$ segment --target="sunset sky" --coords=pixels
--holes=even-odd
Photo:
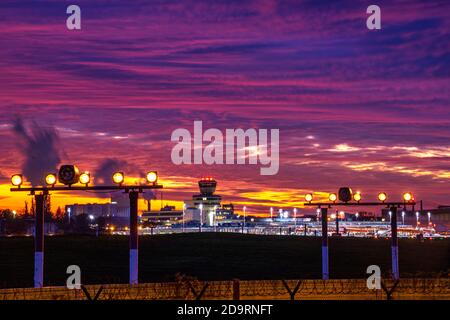
[[[346,185],[362,192],[365,199],[375,199],[377,191],[385,191],[398,201],[404,191],[411,191],[429,207],[450,204],[450,13],[450,3],[446,1],[375,1],[381,8],[382,30],[368,30],[366,9],[373,1],[198,1],[1,1],[0,8],[0,208],[22,208],[26,195],[9,193],[10,174],[29,171],[35,176],[43,176],[48,169],[26,169],[36,136],[43,142],[38,163],[50,153],[48,165],[75,163],[83,170],[100,173],[105,166],[122,168],[131,177],[136,178],[149,169],[157,169],[165,187],[164,199],[182,201],[197,191],[196,180],[205,175],[216,177],[223,201],[247,206],[249,213],[268,212],[268,207],[302,207],[305,192],[314,191],[320,196]],[[259,128],[280,130],[280,170],[276,176],[260,176],[260,165],[173,165],[170,157],[173,144],[170,140],[173,129],[184,128],[193,131],[193,120],[202,120],[204,128]],[[66,7],[70,4],[80,5],[82,14],[82,30],[69,31],[66,27]],[[97,201],[98,194],[80,193],[71,195],[54,195],[54,205]]]

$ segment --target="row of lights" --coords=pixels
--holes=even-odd
[[[411,192],[407,192],[403,194],[403,198],[405,202],[409,202],[413,200],[413,196]],[[385,192],[382,192],[378,194],[378,200],[383,203],[387,200],[388,196]],[[360,192],[359,191],[353,194],[353,200],[359,203],[361,201],[362,197]],[[333,202],[334,203],[336,202],[338,197],[336,193],[330,193],[329,196],[329,201]],[[311,203],[313,199],[313,193],[309,193],[305,195],[305,198],[306,202]]]
[[[45,180],[46,185],[53,187],[58,181],[63,184],[69,186],[78,182],[83,185],[88,186],[91,180],[90,172],[84,172],[80,174],[78,170],[75,166],[61,166],[59,173],[59,178],[56,174],[52,173],[46,175]],[[115,184],[122,185],[125,179],[125,176],[123,172],[115,172],[112,176],[112,180]],[[11,178],[11,182],[13,186],[20,188],[23,183],[23,175],[19,174],[14,174]],[[158,177],[157,171],[149,171],[146,175],[147,182],[152,184],[156,184]]]

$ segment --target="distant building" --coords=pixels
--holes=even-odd
[[[129,199],[123,196],[111,198],[111,202],[102,204],[98,203],[86,204],[73,204],[65,206],[65,212],[68,217],[72,219],[73,217],[84,214],[93,216],[96,218],[100,217],[123,218],[129,218]]]
[[[165,206],[159,211],[144,211],[141,216],[141,222],[145,225],[171,225],[177,223],[181,223],[183,219],[183,210],[175,210],[175,206]]]

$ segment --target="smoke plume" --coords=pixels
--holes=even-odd
[[[22,172],[29,182],[34,186],[39,185],[43,185],[46,174],[56,172],[60,161],[60,143],[58,135],[53,127],[42,127],[34,122],[27,128],[21,118],[16,118],[13,124],[13,131],[19,140],[20,151],[25,158],[25,160],[22,166]]]

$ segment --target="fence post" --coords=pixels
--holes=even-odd
[[[234,279],[233,282],[233,300],[240,300],[240,280],[238,279]]]

